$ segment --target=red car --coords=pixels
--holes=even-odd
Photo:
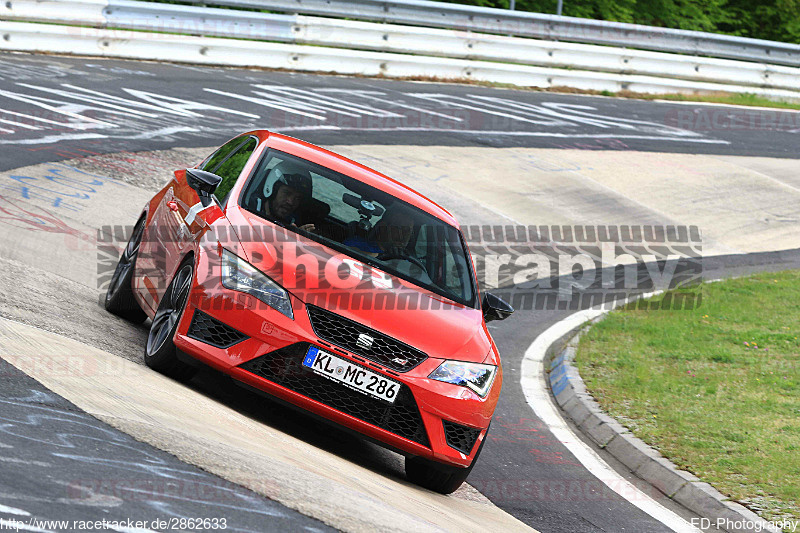
[[[499,355],[485,322],[507,317],[514,309],[491,293],[480,297],[473,263],[455,218],[445,209],[398,182],[351,160],[304,142],[267,131],[253,131],[232,139],[195,168],[180,170],[145,207],[120,258],[107,293],[105,306],[110,312],[139,323],[152,318],[144,359],[149,367],[175,377],[187,377],[200,362],[233,377],[238,383],[350,429],[406,456],[407,478],[420,485],[445,494],[456,490],[466,478],[479,455],[500,394],[502,375]]]

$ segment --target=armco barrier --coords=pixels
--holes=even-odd
[[[790,91],[688,81],[633,75],[538,67],[434,57],[339,49],[324,47],[198,37],[136,31],[110,30],[46,24],[0,22],[0,50],[10,50],[182,62],[199,64],[278,68],[306,71],[393,77],[429,76],[444,79],[470,79],[526,86],[548,87],[569,86],[587,90],[610,91],[629,90],[637,92],[658,93],[709,91],[751,92],[768,97],[791,99],[800,95]]]
[[[8,20],[57,23],[95,27],[146,30],[169,33],[277,41],[292,41],[292,28],[297,17],[290,15],[272,14],[149,2],[118,0],[16,0],[0,6],[0,18]]]
[[[701,32],[652,27],[639,25],[463,5],[422,0],[185,0],[191,3],[321,15],[404,24],[465,30],[535,38],[620,46],[674,53],[692,54],[796,66],[800,66],[800,45]]]
[[[74,29],[68,37],[78,35],[85,41],[88,27],[114,29],[102,36],[115,42],[114,46],[99,45],[92,55],[138,58],[132,50],[148,50],[144,59],[184,61],[356,74],[467,79],[541,87],[565,86],[594,90],[650,92],[749,92],[776,98],[800,100],[800,68],[758,63],[551,41],[412,26],[403,26],[295,15],[265,13],[126,0],[20,0],[0,5],[0,16],[5,19],[72,25]],[[17,25],[0,46],[8,50],[85,53],[86,43],[61,41],[61,49],[45,36],[49,32],[35,24],[26,30]],[[168,38],[171,47],[179,46],[183,53],[162,55],[144,43],[142,30],[158,31],[157,41]],[[263,53],[266,44],[294,44],[287,56]],[[209,58],[217,49],[235,48],[251,57]],[[212,39],[202,45],[204,54],[191,53],[197,35],[229,39]],[[117,42],[123,30],[126,35],[127,43]],[[232,46],[231,39],[242,41],[242,46]],[[226,0],[216,3],[241,3]]]
[[[639,50],[630,50],[601,46],[480,34],[456,31],[298,16],[292,30],[294,42],[316,45],[488,61],[591,71],[631,74],[678,79],[791,90],[800,90],[800,68],[704,57],[693,57]]]

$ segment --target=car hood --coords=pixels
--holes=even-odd
[[[241,256],[306,304],[322,307],[394,338],[424,352],[430,357],[450,359],[482,363],[492,347],[480,310],[461,305],[402,279],[361,263],[357,260],[326,246],[268,222],[236,206],[228,209],[227,218],[234,227],[242,245]]]

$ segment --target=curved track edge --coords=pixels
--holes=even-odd
[[[505,531],[535,531],[490,503],[440,495],[422,490],[400,479],[390,479],[249,418],[232,409],[140,365],[71,339],[0,317],[0,357],[89,414],[119,430],[225,479],[273,499],[284,505],[339,529],[350,531],[483,531],[499,528]],[[70,369],[64,372],[50,372],[52,368]]]

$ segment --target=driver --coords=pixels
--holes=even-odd
[[[296,211],[306,199],[310,198],[312,193],[312,178],[306,169],[288,162],[282,162],[270,170],[265,183],[263,192],[267,200],[264,207],[264,213],[266,217],[275,219],[284,224],[297,227]],[[311,224],[302,224],[299,229],[310,232],[315,230],[315,226]]]

